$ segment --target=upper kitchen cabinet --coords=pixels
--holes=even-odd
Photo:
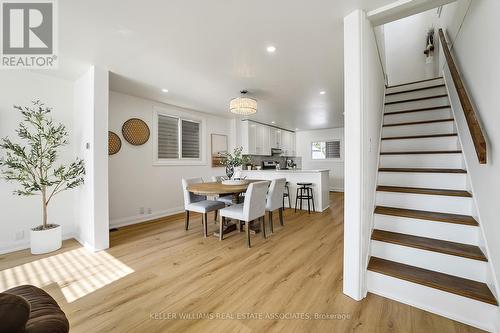
[[[285,156],[295,156],[296,152],[295,151],[295,133],[283,130],[282,132],[281,130],[281,144],[282,154]]]
[[[270,141],[271,133],[269,126],[264,125],[250,121],[243,121],[241,129],[242,140],[241,141],[243,149],[243,154],[250,155],[256,155],[271,156],[271,145]]]
[[[271,148],[282,148],[282,132],[280,129],[273,127],[271,127],[270,130],[270,140]]]
[[[247,120],[241,121],[241,142],[243,149],[243,154],[250,155],[254,155],[271,156],[271,148],[278,148],[282,150],[282,156],[295,156],[296,152],[295,147],[295,133],[285,130]]]

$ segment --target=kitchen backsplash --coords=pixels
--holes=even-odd
[[[247,156],[250,156],[252,160],[252,164],[255,166],[262,166],[262,161],[266,160],[267,161],[280,161],[280,165],[281,169],[286,168],[286,159],[290,159],[294,161],[294,162],[297,166],[298,169],[301,169],[302,165],[302,161],[301,157],[289,157],[271,156],[249,155]]]

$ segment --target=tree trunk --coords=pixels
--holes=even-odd
[[[46,229],[47,227],[47,210],[46,193],[46,186],[42,187],[42,198],[43,216],[43,229]]]

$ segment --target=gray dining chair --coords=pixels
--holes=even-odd
[[[281,226],[285,225],[284,224],[283,217],[283,195],[285,190],[286,178],[282,178],[278,179],[275,179],[271,182],[267,196],[266,207],[266,211],[268,214],[271,234],[274,232],[273,219],[273,211],[279,210],[279,218]]]
[[[226,195],[224,196],[220,196],[216,198],[217,201],[221,201],[222,202],[226,205],[228,206],[233,204],[233,196],[231,195]],[[212,176],[211,178],[212,182],[223,182],[221,181],[225,178],[222,176]]]
[[[203,183],[202,178],[194,178],[186,179],[182,178],[182,185],[184,197],[185,219],[185,230],[188,230],[189,226],[189,213],[192,212],[202,213],[202,220],[204,237],[208,237],[208,213],[213,211],[216,212],[221,209],[225,207],[225,204],[219,201],[213,200],[207,200],[206,196],[202,196],[198,195],[192,193],[187,190],[188,186],[192,184]]]
[[[244,222],[245,226],[247,238],[247,244],[249,248],[251,247],[250,232],[250,223],[256,220],[260,220],[261,224],[263,237],[266,238],[265,227],[266,194],[269,184],[268,180],[259,182],[251,183],[248,187],[245,198],[244,203],[230,206],[220,210],[220,214],[222,218],[222,223],[220,223],[219,239],[223,241],[223,227],[226,218],[237,220],[237,226],[239,231],[240,222]]]

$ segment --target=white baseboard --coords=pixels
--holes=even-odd
[[[30,247],[30,243],[29,239],[23,239],[23,240],[12,242],[8,244],[5,246],[0,247],[0,255],[9,253],[23,250],[31,248]],[[62,239],[65,240],[75,238],[76,240],[76,236],[74,232],[70,232],[62,235]]]
[[[121,218],[110,220],[110,228],[117,228],[136,224],[146,222],[152,220],[169,216],[177,214],[184,212],[184,207],[177,207],[166,210],[156,212],[152,214],[144,214],[133,216]]]

